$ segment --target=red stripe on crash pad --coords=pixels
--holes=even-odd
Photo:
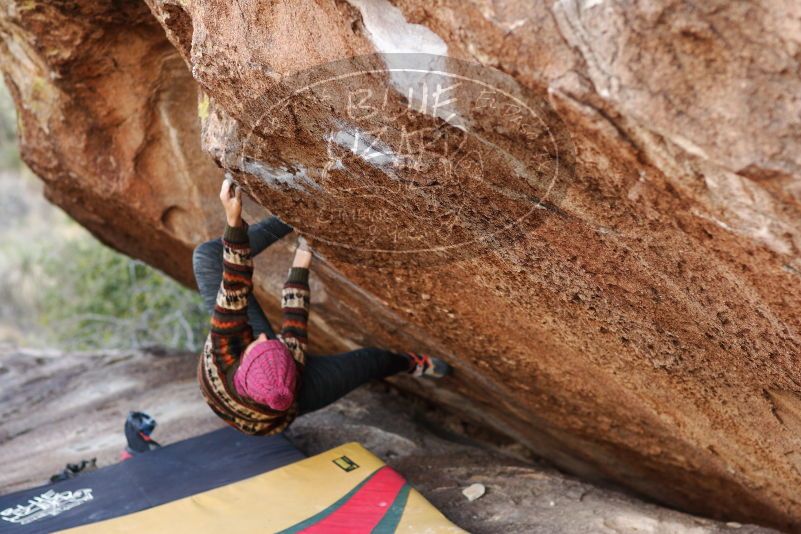
[[[319,522],[301,531],[310,534],[347,534],[370,533],[388,511],[405,482],[404,478],[391,468],[386,466],[375,473],[367,483],[346,502],[336,510]]]

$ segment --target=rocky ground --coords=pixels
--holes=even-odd
[[[359,441],[407,477],[421,492],[457,524],[474,533],[616,533],[693,534],[727,532],[740,534],[773,532],[759,527],[717,522],[684,514],[642,501],[612,489],[593,486],[567,476],[530,457],[526,451],[489,432],[379,383],[356,391],[330,407],[297,420],[289,436],[305,453],[312,455],[347,441]],[[5,349],[0,355],[0,492],[4,493],[43,483],[67,463],[96,456],[100,465],[114,463],[124,445],[123,421],[129,410],[145,410],[158,420],[155,438],[166,444],[219,427],[221,423],[206,409],[194,382],[195,359],[193,354],[152,352],[70,353]],[[484,485],[487,493],[470,503],[461,491],[476,482]]]

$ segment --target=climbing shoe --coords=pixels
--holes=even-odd
[[[161,447],[161,445],[150,436],[156,426],[156,420],[144,412],[130,412],[126,420],[124,428],[127,442],[127,447],[121,452],[120,460],[126,460],[136,455]]]
[[[96,457],[89,460],[83,460],[77,464],[68,463],[62,471],[50,477],[50,482],[53,483],[71,479],[76,477],[80,474],[93,471],[97,469]]]
[[[417,377],[441,378],[451,373],[451,367],[445,362],[438,358],[419,353],[407,352],[406,355],[410,358],[411,362],[410,374]]]

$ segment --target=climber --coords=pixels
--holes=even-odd
[[[323,408],[363,383],[406,371],[416,376],[439,378],[450,372],[450,367],[442,360],[418,353],[399,353],[377,348],[365,348],[331,356],[307,355],[307,326],[310,298],[308,279],[312,255],[305,241],[300,238],[282,295],[283,322],[280,332],[277,336],[252,293],[253,257],[293,230],[274,216],[249,227],[241,218],[241,189],[228,177],[223,183],[220,194],[227,222],[223,238],[206,242],[194,249],[193,266],[197,284],[205,305],[211,314],[211,330],[200,358],[198,371],[201,390],[212,410],[230,425],[248,434],[265,435],[283,431],[296,416]]]

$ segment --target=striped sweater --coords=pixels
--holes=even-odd
[[[293,405],[288,411],[274,411],[264,405],[254,403],[239,396],[233,387],[233,376],[239,364],[240,357],[254,337],[247,315],[247,300],[253,289],[252,275],[253,267],[247,231],[247,224],[243,222],[239,227],[226,227],[223,239],[223,278],[212,317],[210,332],[199,361],[198,372],[201,391],[212,410],[230,425],[247,434],[262,435],[277,433],[285,429],[297,415],[297,406]],[[282,294],[283,321],[279,339],[287,346],[301,371],[305,362],[305,353],[307,345],[307,327],[310,299],[308,280],[309,269],[292,268]]]

